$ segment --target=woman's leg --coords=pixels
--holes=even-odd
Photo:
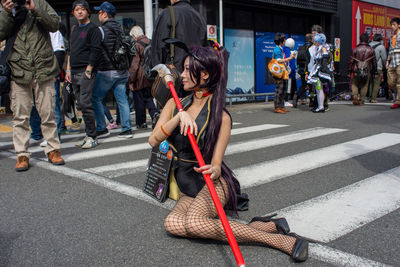
[[[223,241],[227,241],[226,235],[219,219],[216,219],[217,213],[210,194],[207,187],[205,186],[191,203],[186,214],[186,221],[185,225],[188,236],[198,238],[213,239]],[[265,244],[285,252],[291,255],[296,240],[294,237],[277,234],[268,233],[254,228],[248,225],[232,221],[231,220],[230,225],[236,238],[237,242],[252,242]],[[214,185],[222,205],[224,206],[228,198],[228,189],[226,183],[222,178],[213,184]]]
[[[194,199],[188,196],[182,194],[179,199],[175,206],[167,217],[164,222],[164,226],[165,228],[170,234],[183,237],[188,237],[185,225],[186,219],[186,213]]]
[[[324,108],[324,103],[325,95],[323,89],[324,88],[318,89],[317,87],[317,92],[318,108],[319,110],[323,110]]]

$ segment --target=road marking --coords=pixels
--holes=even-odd
[[[126,140],[133,140],[143,138],[148,138],[151,134],[151,132],[145,132],[141,133],[135,134],[134,135],[132,139],[124,139],[117,136],[116,136],[105,138],[98,139],[99,144],[101,144],[115,142]],[[70,142],[66,143],[61,143],[61,149],[76,147],[75,144],[77,142]],[[32,153],[34,153],[44,151],[44,148],[39,146],[34,147],[30,148],[29,152]]]
[[[400,166],[385,172],[371,177],[350,185],[292,206],[283,209],[277,212],[281,216],[285,217],[290,222],[291,230],[301,235],[324,242],[329,242],[349,233],[358,228],[383,216],[400,208],[400,196],[399,192],[400,184]]]
[[[63,158],[67,161],[72,162],[70,161],[75,161],[95,158],[109,156],[113,155],[133,152],[147,149],[151,149],[150,145],[146,142],[147,143],[142,143],[138,144],[112,148],[104,149],[96,149],[88,151],[71,154],[63,154]],[[231,131],[231,135],[236,135],[241,134],[261,131],[288,126],[289,125],[269,124],[262,124],[264,125],[259,125],[234,129]]]
[[[400,134],[383,133],[359,139],[306,152],[274,160],[251,165],[246,167],[235,169],[234,172],[238,178],[242,188],[247,188],[281,179],[293,175],[345,160],[391,146],[396,145],[400,143]]]
[[[273,146],[277,145],[309,139],[331,134],[348,131],[344,129],[328,128],[318,127],[314,128],[287,133],[267,138],[262,138],[253,140],[246,142],[241,142],[229,145],[225,154],[225,156],[249,151]],[[146,159],[139,160],[114,164],[85,169],[85,171],[102,175],[102,176],[110,178],[115,178],[136,173],[145,171],[148,160]]]
[[[370,103],[366,102],[363,104],[367,105],[376,106],[390,106],[394,104],[392,103],[381,102],[377,103]],[[352,105],[354,104],[350,101],[333,101],[335,102],[330,102],[329,105]]]
[[[353,254],[348,253],[332,248],[318,244],[311,243],[309,246],[309,255],[310,257],[320,261],[330,263],[337,266],[357,266],[380,267],[387,267],[391,266],[382,263],[370,260],[363,257],[357,256]]]
[[[148,203],[167,210],[172,210],[176,202],[169,199],[165,202],[161,203],[150,197],[141,190],[135,187],[131,186],[112,180],[96,175],[73,169],[63,166],[56,166],[49,163],[31,158],[30,161],[31,166],[36,166],[70,177],[80,179],[84,181],[137,199],[144,201]],[[318,244],[310,244],[309,249],[309,256],[312,258],[339,266],[366,266],[379,267],[377,266],[385,267],[387,265],[364,258],[322,245]],[[16,156],[8,152],[0,152],[0,155],[10,158],[16,159]],[[244,221],[233,219],[242,223],[246,223]]]

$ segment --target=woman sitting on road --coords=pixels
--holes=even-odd
[[[203,178],[202,173],[210,175],[222,205],[226,210],[237,211],[237,195],[241,187],[232,172],[222,160],[229,141],[232,122],[231,117],[224,107],[227,78],[227,69],[228,53],[224,48],[216,46],[214,47],[192,47],[191,54],[184,60],[184,70],[181,76],[185,91],[192,91],[192,94],[182,100],[183,111],[178,111],[173,99],[169,100],[163,110],[152,134],[149,138],[149,142],[152,147],[157,146],[166,139],[170,145],[176,152],[178,158],[175,170],[175,175],[180,192],[180,197],[175,206],[164,222],[166,230],[173,235],[183,237],[213,239],[223,241],[228,241],[221,223],[217,217],[217,212],[208,189]],[[248,225],[233,221],[229,223],[238,242],[265,244],[289,254],[294,261],[305,261],[308,256],[308,242],[289,232],[289,226],[284,218],[276,219],[269,217],[255,217]],[[189,126],[196,139],[205,161],[209,165],[199,168],[193,151],[187,136]]]

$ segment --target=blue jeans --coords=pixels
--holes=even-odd
[[[30,121],[30,126],[32,130],[31,134],[31,138],[35,140],[39,140],[43,138],[43,136],[41,130],[41,119],[35,106],[34,104],[31,113]],[[60,135],[62,124],[62,115],[60,107],[60,100],[61,102],[60,95],[60,82],[57,78],[57,80],[54,87],[56,92],[55,97],[55,116],[57,124],[57,129],[59,138],[60,140]]]
[[[103,99],[104,99],[108,92],[108,91],[113,90],[114,95],[120,111],[122,131],[123,132],[131,129],[131,124],[130,111],[129,107],[128,98],[126,94],[126,84],[129,78],[122,78],[110,77],[105,75],[101,73],[98,73],[94,87],[93,98],[92,97],[96,121],[96,131],[104,131],[106,128],[106,123],[104,113]]]

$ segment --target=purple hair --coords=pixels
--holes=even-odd
[[[218,139],[222,121],[222,116],[225,109],[226,89],[228,75],[227,66],[229,55],[228,51],[223,47],[218,48],[218,51],[211,47],[207,47],[191,46],[191,52],[199,58],[197,59],[189,55],[189,70],[191,79],[197,83],[194,87],[208,88],[209,92],[213,94],[211,102],[211,111],[209,124],[205,139],[206,140],[203,155],[205,162],[210,163],[213,155],[215,146]],[[229,191],[229,198],[224,208],[229,211],[237,212],[237,195],[240,191],[240,186],[231,169],[222,161],[221,171],[221,175],[227,183]],[[205,71],[209,74],[209,78],[206,80],[205,84],[200,86],[201,71]]]

